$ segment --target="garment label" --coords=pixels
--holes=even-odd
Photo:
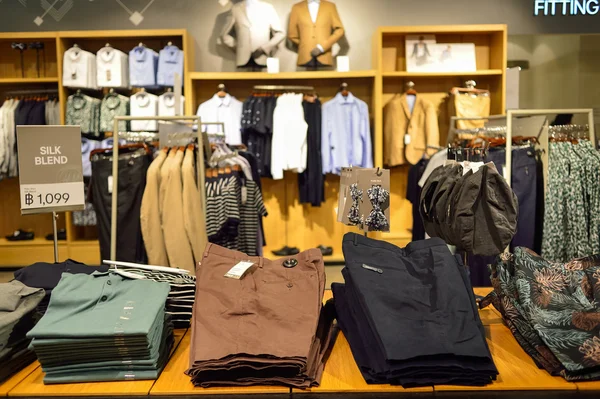
[[[336,59],[337,71],[340,72],[349,72],[350,70],[350,66],[349,57],[347,56],[337,56]]]
[[[362,266],[364,269],[379,273],[379,274],[383,274],[383,270],[379,268],[377,268],[364,264]]]
[[[241,201],[242,205],[245,205],[247,201],[247,187],[245,186],[244,185],[241,189]]]
[[[270,73],[278,73],[280,72],[280,68],[279,59],[277,58],[270,57],[268,58],[267,59],[267,72]]]
[[[409,145],[411,142],[411,136],[409,134],[405,134],[404,137],[404,143],[405,145]]]
[[[112,194],[113,190],[113,176],[111,175],[112,176],[108,176],[108,193]]]
[[[254,262],[248,261],[241,261],[230,269],[224,276],[225,277],[235,279],[239,279],[243,278],[246,273],[254,264]]]

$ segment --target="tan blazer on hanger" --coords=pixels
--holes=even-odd
[[[313,23],[309,10],[307,0],[303,0],[293,6],[291,11],[288,32],[288,37],[292,42],[298,46],[298,58],[297,65],[304,65],[312,60],[311,52],[318,44],[323,47],[324,53],[317,57],[317,60],[324,65],[333,65],[333,59],[331,49],[333,45],[344,35],[344,28],[340,18],[335,4],[326,0],[321,0],[316,20],[317,21]]]
[[[431,154],[437,150],[426,150],[427,145],[439,146],[439,130],[436,110],[433,104],[417,95],[412,113],[409,107],[406,93],[394,97],[384,108],[384,166],[396,166],[406,164],[416,164],[426,151]],[[405,138],[406,134],[410,138]]]
[[[246,1],[241,1],[233,6],[231,10],[231,15],[220,37],[219,44],[223,44],[235,50],[236,52],[236,66],[245,66],[251,58],[253,52],[259,48],[262,48],[266,54],[254,60],[259,65],[266,65],[266,59],[273,55],[278,46],[285,38],[285,34],[281,25],[279,17],[272,5],[263,1],[257,1],[253,2],[252,6],[257,8],[256,15],[260,15],[261,19],[257,21],[250,21],[247,11]],[[236,39],[231,35],[231,31],[235,28]]]
[[[185,229],[190,243],[195,260],[195,264],[201,261],[205,247],[208,242],[206,230],[206,223],[201,194],[197,185],[195,161],[194,158],[194,150],[186,149],[181,171],[183,186],[183,200],[184,222]]]
[[[171,149],[168,159],[170,163],[164,162],[161,172],[166,168],[166,178],[164,182],[165,189],[163,199],[162,223],[165,246],[170,266],[187,270],[193,273],[195,272],[195,265],[191,245],[188,239],[185,227],[185,218],[188,216],[184,214],[183,200],[182,164],[184,156],[184,152],[180,150]],[[174,156],[170,155],[175,152]],[[163,182],[161,181],[161,189]]]

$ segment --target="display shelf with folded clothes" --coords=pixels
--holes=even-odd
[[[25,336],[40,318],[35,309],[45,296],[42,289],[29,287],[18,281],[13,281],[6,283],[0,284],[0,383],[4,381],[31,363],[36,359],[35,353],[29,348],[30,340]]]
[[[537,365],[553,375],[560,375],[568,381],[579,381],[600,380],[600,310],[597,305],[600,294],[600,255],[576,259],[566,263],[557,263],[546,260],[529,249],[519,247],[512,253],[505,253],[499,256],[494,264],[490,266],[491,278],[495,290],[480,303],[481,308],[487,306],[491,303],[502,315],[507,325],[525,352],[531,356]]]
[[[323,258],[319,249],[312,249],[287,258],[273,261],[260,257],[254,257],[213,244],[207,244],[202,262],[197,265],[197,284],[192,329],[189,368],[186,373],[190,376],[194,385],[204,387],[229,386],[277,385],[301,388],[308,388],[319,384],[323,369],[336,335],[333,325],[335,313],[332,303],[322,304],[325,287],[325,275]],[[245,273],[236,274],[235,266],[240,267],[245,264]]]
[[[84,382],[123,381],[156,379],[166,364],[173,342],[173,325],[169,315],[165,314],[165,304],[169,291],[169,285],[165,283],[135,279],[113,272],[95,272],[91,275],[65,273],[52,293],[48,310],[38,323],[27,335],[45,374],[44,384]]]
[[[332,284],[338,323],[349,343],[356,361],[366,382],[370,384],[391,384],[406,387],[445,385],[484,386],[496,379],[498,372],[491,356],[466,272],[459,258],[451,254],[446,244],[439,238],[413,242],[403,248],[348,232],[344,237],[343,248],[346,265],[342,272],[346,284]]]

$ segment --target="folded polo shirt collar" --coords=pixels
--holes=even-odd
[[[101,60],[105,62],[109,62],[113,60],[117,51],[114,48],[110,47],[104,47],[98,52],[98,56],[99,55]]]

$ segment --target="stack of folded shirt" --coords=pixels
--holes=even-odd
[[[197,265],[197,286],[192,328],[189,375],[195,385],[205,387],[224,385],[237,386],[260,385],[284,385],[302,388],[318,385],[327,356],[335,339],[333,324],[335,310],[331,303],[322,306],[325,283],[324,263],[321,252],[317,249],[308,250],[290,258],[273,261],[259,257],[250,257],[243,253],[208,243],[202,262]],[[249,267],[245,274],[237,271]]]
[[[158,266],[139,265],[134,263],[106,261],[104,262],[114,265],[115,270],[120,270],[128,273],[132,273],[132,277],[167,283],[170,285],[170,291],[166,303],[166,313],[171,316],[174,328],[188,328],[190,324],[195,295],[196,280],[195,276],[191,276],[187,270]]]
[[[17,281],[0,284],[0,382],[5,380],[35,360],[35,354],[28,348],[30,341],[25,335],[34,325],[38,318],[35,308],[44,297],[44,290],[28,287]]]
[[[106,272],[109,266],[88,266],[82,263],[69,259],[63,262],[54,263],[39,262],[17,270],[14,274],[15,279],[29,287],[40,288],[45,290],[46,295],[38,306],[37,311],[43,314],[46,310],[49,302],[52,291],[60,281],[63,273],[80,274],[78,273],[91,274],[96,271]]]
[[[346,284],[332,284],[338,324],[348,340],[355,359],[367,383],[372,384],[393,384],[407,387],[439,385],[443,384],[479,386],[491,383],[498,374],[485,339],[485,332],[478,314],[473,293],[465,271],[459,259],[451,254],[446,244],[439,238],[412,242],[405,248],[399,248],[389,243],[375,240],[349,232],[343,238],[343,249],[346,265],[342,272]]]
[[[517,247],[513,254],[507,253],[500,255],[491,267],[491,280],[495,290],[480,303],[483,308],[491,302],[501,313],[507,325],[520,345],[532,358],[537,365],[553,375],[560,375],[569,381],[594,380],[600,379],[600,254],[573,260],[564,264],[547,261],[529,249]]]
[[[169,290],[168,284],[128,278],[120,274],[95,272],[91,275],[65,273],[53,292],[47,312],[27,336],[33,338],[32,345],[45,373],[44,383],[59,383],[156,379],[164,367],[173,344],[173,326],[164,311],[165,303]]]

